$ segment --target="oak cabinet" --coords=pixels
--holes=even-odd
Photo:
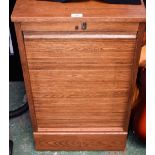
[[[68,3],[62,4],[54,2],[38,1],[25,1],[24,6],[22,0],[17,1],[11,20],[15,21],[15,25],[25,83],[29,104],[36,149],[41,150],[123,150],[125,146],[128,128],[133,90],[135,82],[143,34],[145,27],[145,12],[143,4],[136,6],[106,4],[101,2],[92,1],[75,3]],[[103,14],[106,8],[109,8],[109,14]],[[134,8],[140,11],[135,14]],[[76,16],[71,13],[79,12]],[[33,10],[34,6],[38,11]],[[124,11],[128,9],[128,14]],[[50,13],[48,10],[54,10]],[[23,12],[27,8],[27,12]]]

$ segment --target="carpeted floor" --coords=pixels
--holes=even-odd
[[[10,120],[9,129],[10,127],[10,139],[13,140],[14,144],[13,149],[13,155],[145,155],[146,153],[146,148],[144,144],[143,144],[137,139],[132,135],[132,132],[129,133],[128,142],[127,140],[126,150],[123,152],[118,152],[98,151],[77,151],[73,152],[59,151],[55,152],[47,151],[42,151],[42,152],[34,150],[34,144],[32,134],[32,130],[30,121],[29,114],[27,111],[26,113],[19,117],[14,119]],[[21,106],[23,103],[23,99],[25,92],[24,83],[22,82],[10,82],[10,91],[9,89],[10,95],[9,94],[10,102],[10,110],[12,110],[19,106]]]

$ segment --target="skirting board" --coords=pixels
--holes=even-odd
[[[126,140],[127,136],[127,132],[34,132],[35,146],[36,150],[52,150],[56,151],[61,150],[65,151],[70,150],[70,151],[83,150],[112,150],[118,150],[123,151],[125,148]]]

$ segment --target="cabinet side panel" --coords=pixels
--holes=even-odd
[[[30,112],[30,116],[31,118],[32,124],[34,131],[37,131],[37,125],[35,111],[33,104],[32,92],[31,91],[31,86],[29,78],[29,74],[27,60],[25,50],[24,42],[22,33],[21,28],[21,24],[19,23],[15,23],[15,28],[17,39],[19,50],[20,56],[22,67],[24,79],[25,84],[26,92],[28,99],[29,108]]]

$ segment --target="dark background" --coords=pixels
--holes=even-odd
[[[11,14],[15,4],[16,0],[9,0],[9,25],[11,36],[12,43],[13,45],[14,52],[13,56],[11,53],[10,55],[10,48],[9,51],[9,81],[23,81],[23,77],[22,73],[21,64],[20,60],[18,47],[17,44],[15,32],[14,25],[11,21]]]

